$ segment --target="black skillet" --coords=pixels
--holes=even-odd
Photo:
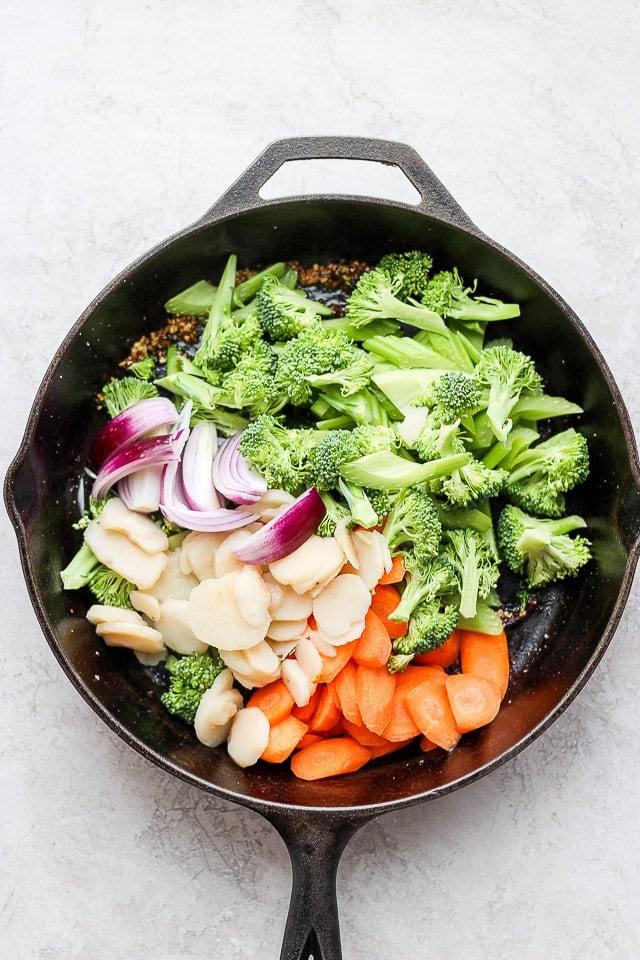
[[[39,622],[65,673],[107,725],[144,756],[176,776],[218,796],[243,804],[267,817],[286,841],[293,867],[293,891],[280,960],[339,960],[341,954],[335,887],[338,858],[351,836],[366,822],[384,813],[449,793],[495,769],[534,740],[572,701],[601,659],[622,614],[640,548],[640,470],[628,414],[608,368],[585,328],[564,301],[528,267],[479,231],[413,149],[398,143],[357,138],[303,138],[273,142],[200,221],[157,246],[114,279],[80,317],[59,349],[36,396],[23,442],[6,476],[5,499],[17,536],[26,580]],[[479,277],[484,291],[522,304],[522,320],[502,326],[536,361],[551,393],[564,395],[585,407],[578,425],[591,441],[592,476],[570,507],[586,516],[595,542],[595,559],[579,579],[544,593],[534,615],[511,631],[512,677],[502,711],[490,726],[466,737],[451,754],[411,751],[385,758],[348,777],[311,783],[296,780],[287,770],[261,765],[242,771],[219,749],[213,752],[200,745],[187,727],[169,717],[153,695],[155,682],[127,653],[102,646],[84,617],[84,599],[61,590],[59,574],[79,542],[70,525],[78,511],[75,495],[88,444],[98,425],[93,396],[113,372],[133,339],[163,324],[163,302],[172,294],[201,277],[216,277],[230,251],[247,267],[287,258],[310,263],[346,258],[373,262],[385,252],[412,248],[429,249],[443,265],[457,265],[464,277]],[[372,160],[399,167],[421,197],[418,206],[351,196],[302,196],[265,203],[258,191],[286,161],[321,158]],[[95,668],[96,649],[100,654],[99,680]]]

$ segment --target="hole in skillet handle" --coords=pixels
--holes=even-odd
[[[278,177],[275,182],[275,188],[263,189],[285,164],[291,167],[294,161],[366,161],[397,168],[417,193],[420,202],[411,201],[407,204],[422,212],[467,230],[479,237],[484,236],[420,156],[412,147],[399,142],[360,137],[311,136],[278,140],[269,145],[205,214],[198,223],[204,224],[212,220],[265,205],[277,193]],[[306,169],[301,167],[303,178]],[[326,196],[324,185],[321,193]],[[393,184],[397,186],[396,176]]]

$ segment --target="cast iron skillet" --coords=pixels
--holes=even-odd
[[[611,373],[584,327],[563,300],[527,266],[480,232],[411,147],[391,142],[350,138],[303,138],[274,142],[198,222],[157,246],[114,279],[80,317],[57,352],[37,394],[22,444],[6,476],[5,498],[17,535],[26,580],[39,622],[65,673],[92,707],[116,733],[147,758],[178,777],[217,796],[244,804],[267,818],[286,841],[293,867],[293,891],[280,960],[339,960],[341,953],[334,882],[340,854],[356,830],[377,815],[452,792],[489,772],[518,753],[558,717],[583,686],[601,658],[619,621],[640,549],[640,470],[629,418]],[[102,646],[84,617],[86,598],[62,592],[59,574],[79,543],[69,523],[77,514],[75,495],[87,447],[98,423],[93,396],[140,333],[162,326],[164,300],[203,276],[216,277],[230,251],[246,266],[289,258],[310,262],[343,258],[374,261],[385,252],[415,247],[430,250],[443,265],[457,265],[464,277],[479,277],[484,291],[522,304],[523,318],[499,332],[515,334],[518,346],[533,355],[551,391],[580,403],[586,411],[577,425],[590,439],[593,473],[571,507],[585,515],[596,542],[595,559],[577,581],[547,591],[535,615],[511,632],[512,678],[502,711],[490,726],[466,737],[449,756],[438,750],[426,756],[411,751],[385,758],[348,777],[314,783],[299,782],[286,770],[263,765],[240,771],[222,749],[211,751],[200,745],[187,727],[169,717],[153,695],[153,680],[127,653]],[[285,161],[320,158],[373,160],[398,166],[421,195],[418,206],[350,196],[303,196],[265,203],[259,190]]]

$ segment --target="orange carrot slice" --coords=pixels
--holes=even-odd
[[[291,769],[296,777],[310,781],[344,774],[356,771],[366,764],[371,757],[371,751],[348,736],[324,739],[295,752],[291,760]]]
[[[397,554],[392,560],[391,570],[383,574],[379,581],[381,585],[394,584],[403,581],[405,574],[405,562],[402,554]]]
[[[345,718],[354,723],[358,724],[362,724],[362,718],[357,697],[356,682],[357,671],[360,669],[354,661],[349,660],[335,678],[333,682],[334,690],[340,705],[341,711]]]
[[[422,734],[442,748],[449,751],[453,749],[460,739],[460,733],[447,695],[446,684],[447,676],[443,670],[441,674],[434,670],[431,676],[412,688],[406,696],[406,705],[409,713]]]
[[[341,720],[341,710],[337,698],[334,694],[333,686],[323,685],[318,688],[320,692],[316,708],[309,722],[309,731],[315,733],[326,733],[334,728]]]
[[[429,752],[437,748],[437,744],[434,743],[424,736],[421,736],[419,742],[420,749],[424,752]]]
[[[434,650],[421,654],[416,655],[414,658],[415,663],[423,665],[439,665],[443,667],[451,666],[458,658],[460,650],[461,635],[461,631],[456,629],[452,633],[439,647]]]
[[[278,679],[260,688],[256,689],[251,695],[247,703],[250,707],[259,707],[266,716],[271,725],[277,724],[290,714],[294,705],[294,699],[282,679]]]
[[[336,655],[332,657],[321,656],[323,666],[321,672],[317,678],[318,682],[322,682],[327,683],[331,682],[344,667],[347,662],[351,659],[357,640],[355,640],[337,647],[336,648]]]
[[[385,667],[392,652],[392,646],[389,633],[384,623],[373,610],[368,609],[365,619],[365,625],[362,635],[356,642],[353,653],[353,658],[358,664],[374,668]]]
[[[413,737],[405,740],[393,742],[388,741],[378,746],[370,747],[372,759],[400,750],[412,742],[414,738]]]
[[[307,732],[307,725],[292,715],[288,715],[281,721],[272,725],[270,730],[268,743],[262,755],[262,759],[270,763],[282,763],[292,754],[296,747]]]
[[[370,730],[381,736],[391,717],[393,699],[396,683],[395,675],[389,673],[386,668],[372,668],[360,665],[357,669],[356,680],[356,693],[358,705],[363,724]]]
[[[351,722],[345,718],[342,722],[346,733],[350,735],[353,739],[365,746],[370,747],[374,747],[381,746],[389,742],[386,738],[371,731],[363,725],[359,725]]]
[[[446,677],[445,683],[447,695],[455,722],[461,733],[469,732],[490,723],[495,717],[499,711],[501,700],[500,692],[496,684],[484,677],[468,674],[459,674]],[[423,730],[426,735],[436,743],[436,737]]]
[[[317,742],[321,741],[325,738],[322,734],[318,734],[307,732],[302,738],[296,746],[296,750],[304,749],[305,747]]]
[[[394,639],[404,636],[408,628],[408,622],[396,622],[389,619],[390,614],[395,610],[400,601],[400,596],[396,587],[391,584],[379,584],[375,589],[372,597],[371,610],[381,619],[388,631],[391,638]]]
[[[501,698],[505,695],[509,681],[509,654],[506,634],[491,635],[469,631],[460,631],[460,655],[462,672],[472,674],[483,677],[495,683],[500,692]]]
[[[318,686],[310,698],[309,702],[303,706],[294,705],[291,711],[292,715],[303,722],[308,724],[313,715],[318,704],[321,692],[321,688]]]
[[[408,710],[406,703],[406,697],[412,688],[409,683],[403,684],[396,683],[389,721],[384,729],[383,735],[388,741],[398,742],[418,736],[420,731]]]

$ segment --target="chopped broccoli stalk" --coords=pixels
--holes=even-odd
[[[132,374],[139,379],[145,381],[149,381],[153,380],[156,374],[156,364],[155,359],[149,355],[144,358],[129,365],[128,372]]]
[[[520,316],[519,304],[505,303],[499,300],[480,296],[476,297],[472,296],[477,285],[477,281],[470,287],[466,287],[456,267],[451,271],[440,271],[429,281],[421,299],[428,308],[446,317],[450,317],[462,321],[494,321],[510,319]]]
[[[376,269],[362,275],[350,296],[346,307],[345,314],[348,323],[356,327],[363,326],[382,319],[395,319],[417,328],[447,335],[447,327],[439,315],[425,307],[402,301],[397,295],[402,284],[402,276],[392,281],[382,270]]]
[[[275,277],[281,279],[286,272],[287,268],[285,262],[277,262],[258,272],[244,281],[236,285],[233,297],[234,303],[240,306],[245,304],[255,297],[268,277]]]
[[[460,595],[460,614],[467,619],[476,615],[478,599],[485,599],[498,582],[499,567],[489,543],[482,536],[472,529],[452,529],[445,532],[443,551],[454,570],[457,578]]]
[[[442,530],[442,526],[438,509],[431,497],[418,488],[402,490],[394,500],[388,513],[383,532],[392,554],[398,552],[404,547],[412,546],[415,556],[421,563],[438,553]]]
[[[512,409],[512,415],[514,419],[521,420],[535,421],[557,417],[576,415],[584,412],[582,407],[561,397],[556,397],[542,393],[534,396],[526,395],[521,397]]]
[[[415,654],[411,653],[409,654],[392,654],[387,661],[387,671],[392,674],[404,671],[414,658]]]
[[[344,465],[341,470],[342,476],[350,482],[375,489],[393,491],[420,484],[452,472],[470,461],[472,455],[465,453],[460,453],[423,463],[419,463],[399,456],[390,451],[380,451],[360,458]]]
[[[211,310],[216,294],[217,288],[207,281],[202,280],[193,284],[171,298],[164,304],[166,312],[172,315],[206,317]]]
[[[339,490],[345,499],[347,503],[353,522],[359,526],[368,529],[377,525],[379,521],[378,515],[365,490],[360,486],[356,484],[348,482],[340,478],[338,482],[338,486]]]
[[[431,347],[423,344],[414,338],[384,335],[374,335],[364,340],[362,347],[385,361],[405,370],[417,367],[427,369],[443,370],[448,369],[457,369],[457,364]]]
[[[138,378],[126,376],[122,378],[111,381],[103,387],[101,392],[102,402],[110,417],[115,417],[130,406],[142,400],[158,396],[158,391],[154,385]]]
[[[325,399],[341,414],[349,417],[357,424],[364,425],[387,426],[389,422],[389,412],[385,403],[372,389],[365,388],[345,394],[339,385],[328,385],[322,391],[320,396]]]
[[[393,650],[395,655],[412,656],[436,649],[443,644],[457,626],[459,615],[458,610],[454,604],[443,605],[437,600],[424,601],[416,606],[409,621],[408,629],[405,635],[393,641]],[[401,669],[400,664],[394,659],[391,669]]]
[[[507,505],[500,514],[497,526],[498,545],[502,556],[508,567],[515,572],[524,574],[527,586],[533,589],[576,574],[591,558],[591,545],[588,539],[580,535],[573,537],[568,535],[586,526],[584,519],[576,514],[555,519],[533,517],[516,506]]]
[[[483,601],[478,601],[475,617],[469,618],[459,617],[458,626],[461,630],[465,630],[492,635],[498,635],[504,631],[504,625],[498,613]]]
[[[65,590],[71,590],[80,589],[87,586],[92,576],[100,565],[100,563],[87,544],[83,543],[70,562],[60,573],[63,586]]]
[[[216,652],[211,654],[195,653],[180,657],[169,656],[164,666],[170,675],[169,689],[161,695],[161,701],[168,711],[189,723],[193,723],[197,709],[204,694],[212,685],[217,676],[226,668],[224,662]]]
[[[542,381],[530,357],[503,344],[484,349],[475,371],[475,376],[480,387],[488,391],[488,397],[486,413],[494,434],[499,441],[504,441],[512,427],[513,423],[510,418],[514,407],[522,395],[538,394],[542,392]]]
[[[324,491],[319,494],[325,506],[326,512],[319,525],[317,531],[318,536],[327,537],[333,536],[337,525],[346,520],[350,525],[352,521],[352,517],[348,507],[338,500],[328,492]]]
[[[350,429],[354,427],[355,423],[351,417],[346,415],[338,415],[316,421],[316,429],[325,431],[326,430],[335,430]]]
[[[257,317],[264,334],[275,342],[291,340],[308,327],[318,324],[320,316],[328,316],[332,314],[331,308],[317,301],[310,299],[303,291],[289,288],[280,283],[276,276],[265,279],[256,296]]]
[[[391,402],[400,412],[405,414],[414,404],[416,397],[426,390],[430,390],[433,384],[441,374],[440,370],[413,367],[409,369],[384,369],[375,371],[372,377],[373,383]]]
[[[509,469],[511,461],[515,459],[521,451],[526,449],[540,437],[538,431],[521,425],[517,425],[512,428],[504,442],[495,442],[482,457],[482,462],[487,466],[494,468],[499,466],[504,469]]]
[[[397,295],[404,300],[411,297],[418,298],[426,291],[433,264],[432,257],[425,253],[417,250],[413,250],[402,253],[391,253],[383,256],[376,268],[384,273],[390,281],[395,281],[399,283]]]
[[[388,617],[392,620],[398,622],[405,622],[409,620],[414,610],[417,606],[426,602],[431,603],[436,600],[440,603],[443,597],[451,594],[457,589],[457,582],[456,575],[451,565],[445,557],[433,557],[425,561],[419,560],[411,549],[405,555],[405,563],[408,576],[399,604]]]

